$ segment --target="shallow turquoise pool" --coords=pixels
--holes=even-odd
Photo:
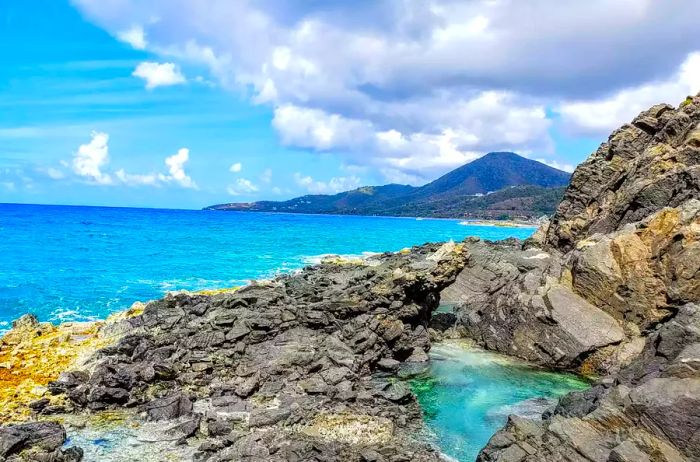
[[[545,371],[501,355],[469,348],[463,344],[450,342],[432,345],[430,370],[410,382],[423,408],[429,438],[447,455],[461,462],[474,461],[479,451],[494,433],[503,426],[509,414],[516,414],[527,417],[539,418],[542,412],[553,405],[558,397],[571,391],[589,388],[588,382],[576,376]]]

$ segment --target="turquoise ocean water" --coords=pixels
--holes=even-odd
[[[488,239],[501,239],[512,236],[524,238],[532,234],[533,229],[524,229],[461,225],[458,220],[421,220],[402,218],[303,215],[116,208],[18,205],[0,204],[0,330],[6,329],[11,321],[28,312],[35,313],[41,320],[53,322],[104,318],[109,313],[127,308],[134,302],[155,299],[172,290],[196,290],[229,287],[243,284],[252,279],[269,278],[280,272],[297,269],[315,261],[323,254],[360,254],[364,252],[397,251],[404,247],[430,242],[462,239],[473,234]]]

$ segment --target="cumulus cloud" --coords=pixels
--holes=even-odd
[[[106,166],[109,162],[108,134],[94,131],[91,135],[91,141],[86,144],[80,145],[72,160],[72,169],[75,174],[95,184],[108,185],[113,183],[112,177],[108,174],[103,172],[102,168]]]
[[[135,49],[139,50],[143,50],[146,48],[147,44],[143,27],[139,25],[134,25],[127,29],[117,32],[117,38],[122,41],[130,45]]]
[[[260,176],[260,181],[267,184],[271,182],[273,173],[272,169],[268,168],[264,170]]]
[[[328,182],[315,180],[310,176],[302,174],[298,172],[294,174],[294,179],[297,185],[312,194],[332,194],[354,189],[358,188],[361,184],[361,179],[355,176],[345,177],[332,177]]]
[[[168,169],[168,174],[158,173],[141,174],[137,173],[128,173],[122,167],[114,172],[106,171],[109,163],[109,134],[102,132],[92,132],[90,142],[82,145],[74,155],[71,162],[63,162],[66,166],[70,165],[74,174],[91,184],[98,185],[159,186],[165,183],[174,183],[184,188],[197,189],[197,185],[185,171],[185,165],[189,159],[189,150],[185,148],[180,149],[177,153],[165,159],[164,163]],[[54,180],[63,179],[65,176],[62,171],[54,168],[48,168],[45,173]]]
[[[559,111],[567,128],[575,133],[599,135],[607,134],[613,129],[630,120],[640,112],[657,103],[664,102],[676,104],[689,95],[693,95],[700,91],[700,51],[689,55],[681,65],[676,73],[669,78],[622,90],[604,98],[587,101],[577,101],[565,102],[559,107]]]
[[[241,172],[242,168],[242,163],[238,162],[236,162],[231,165],[229,169],[230,172],[235,173]]]
[[[239,178],[232,184],[227,187],[227,192],[231,195],[236,196],[248,194],[252,194],[258,192],[259,188],[249,180],[244,178]]]
[[[172,63],[142,62],[137,66],[132,75],[140,78],[146,81],[146,89],[153,89],[160,86],[169,86],[181,84],[186,82],[185,78],[178,66]]]
[[[279,133],[284,144],[301,147],[313,148],[319,150],[326,150],[351,146],[360,146],[368,140],[372,131],[372,126],[369,121],[354,120],[335,114],[330,114],[322,110],[306,108],[292,105],[284,105],[275,108],[274,117],[272,123]]]
[[[165,159],[165,163],[169,171],[169,175],[159,175],[159,180],[166,182],[174,182],[185,188],[197,189],[197,185],[185,171],[184,167],[189,159],[189,149],[185,148],[180,148],[177,153]]]
[[[394,0],[347,2],[255,2],[193,2],[186,0],[121,1],[76,0],[84,14],[111,32],[158,17],[160,26],[149,31],[147,49],[167,58],[208,67],[212,78],[225,88],[249,91],[253,102],[274,107],[273,125],[285,145],[340,154],[347,164],[368,165],[395,178],[426,178],[489,151],[506,149],[552,157],[553,151],[548,110],[557,109],[572,130],[599,132],[626,117],[625,103],[644,105],[667,98],[677,100],[675,91],[669,91],[663,82],[674,86],[682,77],[673,74],[700,46],[700,36],[696,33],[700,1],[655,2],[651,0],[594,0],[583,2],[497,0],[409,2]]]

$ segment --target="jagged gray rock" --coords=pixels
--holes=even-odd
[[[22,462],[26,461],[45,462],[78,462],[82,460],[83,454],[79,448],[62,449],[62,446],[66,440],[66,432],[60,424],[52,422],[31,422],[23,424],[0,426],[0,460],[10,462]]]
[[[400,362],[426,360],[430,343],[427,327],[432,311],[438,307],[439,291],[452,281],[464,262],[461,246],[430,244],[397,254],[386,254],[366,263],[339,262],[326,263],[229,293],[215,295],[175,294],[147,305],[142,315],[123,321],[129,333],[114,346],[101,350],[83,372],[67,372],[49,387],[53,393],[64,394],[73,402],[73,411],[130,408],[143,413],[146,420],[178,422],[169,431],[185,443],[197,446],[196,461],[338,461],[393,460],[440,461],[439,453],[429,444],[414,437],[421,426],[421,411],[409,387],[389,380],[386,370],[395,371]]]
[[[607,234],[621,229],[625,224],[637,222],[666,207],[677,207],[691,199],[700,197],[700,159],[697,154],[700,143],[700,105],[697,97],[687,99],[678,109],[666,104],[659,104],[642,113],[630,123],[615,131],[601,147],[575,170],[562,201],[553,218],[547,234],[548,244],[562,250],[571,250],[580,241],[595,234]]]
[[[559,283],[563,269],[559,257],[535,248],[522,250],[517,242],[495,244],[472,239],[465,244],[467,259],[466,268],[458,275],[455,284],[442,291],[443,302],[456,304],[458,321],[466,330],[468,336],[476,340],[484,347],[520,357],[546,366],[573,369],[579,367],[589,354],[603,347],[622,342],[625,338],[624,331],[614,318],[576,294],[571,288]]]

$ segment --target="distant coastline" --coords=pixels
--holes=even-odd
[[[510,220],[477,220],[464,220],[459,223],[466,226],[494,226],[498,227],[521,228],[538,228],[538,221]]]
[[[259,212],[277,212],[323,214],[437,218],[472,219],[502,222],[510,220],[528,222],[553,213],[562,196],[570,174],[510,152],[493,152],[464,165],[423,186],[392,184],[377,186],[366,186],[330,195],[312,194],[281,201],[264,200],[253,202],[239,202],[215,204],[204,209],[208,210]]]

